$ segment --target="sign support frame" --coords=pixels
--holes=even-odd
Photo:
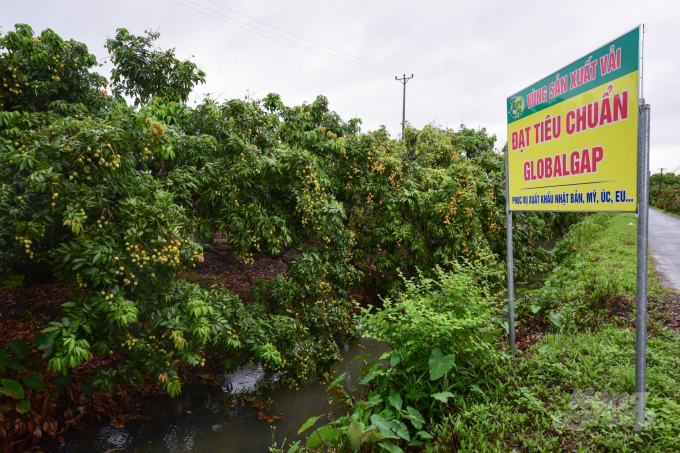
[[[515,338],[514,293],[513,245],[512,216],[512,212],[510,208],[509,181],[509,147],[506,147],[505,159],[506,193],[506,225],[507,259],[508,301],[508,331],[511,354],[515,355]]]
[[[636,312],[635,376],[635,410],[634,433],[640,435],[645,421],[646,391],[646,363],[647,341],[647,314],[648,292],[648,232],[649,210],[649,179],[650,137],[650,105],[645,103],[645,98],[639,98],[638,137],[638,196],[637,249]]]
[[[647,320],[648,290],[648,243],[649,221],[649,170],[650,148],[650,105],[645,103],[644,92],[644,68],[641,63],[638,96],[637,153],[637,220],[636,303],[635,381],[634,434],[641,435],[645,423],[646,391]],[[509,157],[510,149],[509,142],[505,152],[506,214],[508,313],[508,335],[511,354],[515,355],[515,312],[513,250],[513,233],[509,178]],[[641,39],[640,52],[641,60],[644,61],[644,23],[641,27]],[[599,211],[613,213],[626,211]],[[562,212],[557,209],[549,212]]]

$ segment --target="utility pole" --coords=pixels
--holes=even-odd
[[[405,101],[406,83],[411,79],[414,77],[413,74],[409,77],[406,77],[404,73],[403,78],[399,79],[396,75],[394,79],[400,81],[403,85],[404,86],[403,91],[403,108],[402,127],[402,139],[403,137],[405,126]]]
[[[659,190],[659,196],[660,196],[662,188],[663,174],[663,170],[664,172],[665,168],[660,168],[660,173]]]

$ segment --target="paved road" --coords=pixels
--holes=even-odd
[[[661,274],[663,285],[680,292],[680,219],[668,215],[650,208],[649,211],[649,247],[655,263],[656,268]]]

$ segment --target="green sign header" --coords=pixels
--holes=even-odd
[[[592,52],[525,89],[507,98],[507,116],[508,124],[587,91],[596,86],[601,85],[630,73],[638,69],[640,27],[636,28],[604,46]]]

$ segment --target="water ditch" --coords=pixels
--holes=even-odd
[[[284,439],[294,442],[305,438],[305,434],[297,435],[297,431],[310,417],[328,413],[330,409],[327,385],[315,380],[301,384],[298,391],[277,387],[277,377],[266,373],[260,368],[241,367],[236,372],[219,375],[216,385],[193,385],[184,387],[180,396],[173,399],[167,396],[156,398],[139,412],[140,418],[128,421],[121,428],[110,424],[85,427],[58,449],[60,453],[108,452],[135,453],[214,453],[238,453],[267,451],[274,440],[280,446]],[[390,348],[387,344],[365,339],[354,345],[346,344],[339,335],[336,339],[343,360],[330,368],[336,376],[348,372],[343,382],[347,386],[355,386],[358,372],[364,361],[352,359],[359,355],[368,355],[367,361],[376,360]],[[268,417],[281,414],[283,418],[268,422],[260,416],[262,409],[249,404],[232,406],[227,403],[236,392],[252,390],[259,388],[259,399],[268,403]],[[547,241],[537,241],[534,245],[551,251],[563,234],[559,233]],[[529,285],[517,284],[514,298],[522,298],[521,290]]]
[[[276,387],[276,375],[269,375],[260,368],[241,367],[235,373],[225,373],[218,377],[217,385],[193,385],[184,387],[181,394],[174,399],[165,396],[154,399],[138,413],[142,418],[128,421],[123,427],[116,427],[112,424],[98,425],[83,428],[57,451],[65,453],[103,452],[140,453],[153,452],[186,453],[191,452],[211,453],[215,452],[226,453],[265,452],[272,443],[272,436],[280,446],[285,437],[289,441],[303,439],[306,435],[297,435],[297,431],[310,417],[328,413],[331,407],[328,401],[327,384],[322,384],[317,380],[301,384],[298,391]],[[351,359],[359,355],[369,355],[366,360],[376,360],[389,348],[386,344],[363,338],[358,344],[350,345],[337,338],[343,360],[331,367],[336,376],[348,372],[343,382],[347,386],[353,386],[363,361]],[[259,399],[269,403],[269,416],[282,414],[283,418],[268,423],[258,415],[263,410],[248,403],[231,407],[227,402],[236,391],[259,388]]]

